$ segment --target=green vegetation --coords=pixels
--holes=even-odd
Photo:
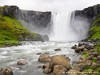
[[[92,27],[91,27],[89,32],[91,33],[91,34],[89,38],[90,39],[94,39],[95,38],[100,39],[100,18],[96,18],[93,22]]]
[[[86,66],[86,62],[84,62],[84,68],[83,72],[86,72],[86,75],[100,75],[100,60],[98,60],[96,56],[93,56],[91,60],[89,60],[93,63],[92,64],[91,66],[87,65]],[[82,53],[82,57],[84,57],[87,61],[87,59],[90,55],[90,54],[95,52],[100,53],[100,43],[98,43],[93,50],[89,51],[86,51]]]
[[[81,54],[83,55],[82,56],[85,58],[86,58],[90,55],[89,54],[85,52]]]
[[[7,6],[3,6],[5,7],[0,7],[0,47],[5,46],[9,46],[16,45],[20,44],[19,41],[30,40],[35,40],[33,41],[42,40],[40,35],[39,34],[28,31],[26,28],[21,25],[21,24],[14,16],[12,17],[2,15],[2,13]]]

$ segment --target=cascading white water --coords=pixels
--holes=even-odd
[[[70,25],[70,13],[65,11],[60,11],[58,12],[55,13],[55,12],[51,15],[53,15],[53,31],[51,37],[50,35],[50,40],[53,41],[76,41],[74,39],[76,38],[74,37],[75,35],[72,31]]]

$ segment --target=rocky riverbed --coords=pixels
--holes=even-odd
[[[73,61],[74,62],[78,60],[79,60],[80,54],[76,53],[75,52],[73,49],[71,49],[72,46],[78,43],[76,42],[23,42],[23,44],[19,46],[15,46],[11,47],[0,48],[0,66],[1,70],[0,73],[1,73],[0,75],[12,75],[12,73],[13,71],[13,75],[45,75],[45,73],[43,73],[43,68],[42,70],[44,63],[39,62],[38,60],[41,54],[42,56],[42,54],[49,55],[51,57],[57,55],[62,56],[60,57],[65,59],[65,57],[69,57],[67,58],[70,59],[70,63],[71,65]],[[11,74],[2,74],[5,72],[9,72],[10,70]],[[59,67],[59,66],[60,65],[56,66]],[[63,68],[62,65],[61,67]]]
[[[100,64],[99,66],[100,60],[100,53],[95,51],[100,48],[98,47],[99,42],[95,42],[89,41],[87,42],[79,42],[81,43],[75,42],[22,42],[24,43],[20,46],[16,46],[3,48],[0,48],[0,66],[1,70],[0,71],[0,75],[33,75],[91,75],[99,75],[100,73]]]

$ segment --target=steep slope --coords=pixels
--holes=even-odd
[[[82,17],[87,19],[90,24],[90,27],[88,35],[88,39],[100,39],[100,4],[96,4],[98,5],[91,6],[82,10],[77,10],[76,9],[75,14],[76,19],[78,17]]]
[[[4,12],[7,7],[8,6],[3,6],[5,7],[0,7],[0,46],[8,46],[15,45],[19,44],[19,41],[31,41],[32,40],[37,41],[38,39],[38,41],[42,40],[41,36],[39,34],[31,32],[24,27],[22,25],[15,17],[13,14],[7,15],[4,14]]]

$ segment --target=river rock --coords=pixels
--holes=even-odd
[[[37,55],[41,55],[41,53],[37,53]]]
[[[11,68],[9,67],[5,67],[7,68],[2,68],[0,71],[0,75],[13,75],[13,72]]]
[[[75,52],[80,53],[78,52],[83,52],[85,48],[85,45],[83,45],[75,48]]]
[[[47,63],[43,65],[43,70],[44,68],[43,72],[47,74],[51,73],[51,69],[49,67],[49,63]]]
[[[98,56],[97,57],[97,61],[100,61],[100,55]]]
[[[94,48],[94,44],[85,44],[85,48],[89,50],[93,49]]]
[[[74,49],[78,46],[76,45],[75,45],[70,48],[73,49]]]
[[[53,69],[55,65],[61,65],[67,69],[70,69],[70,59],[69,58],[62,55],[54,55],[56,56],[52,56],[50,64],[50,68]]]
[[[25,65],[29,62],[28,61],[24,59],[20,59],[17,61],[17,65]]]
[[[51,57],[47,54],[41,54],[39,57],[38,61],[43,63],[48,62],[52,61],[51,60]]]
[[[75,70],[72,70],[72,69],[68,71],[67,75],[81,75],[79,71]]]
[[[59,48],[57,49],[54,50],[56,51],[61,51],[61,49]]]
[[[65,75],[67,70],[66,68],[61,65],[55,65],[53,71],[52,75]]]

